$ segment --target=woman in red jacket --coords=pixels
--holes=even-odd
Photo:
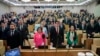
[[[42,32],[42,28],[40,26],[37,30],[37,31],[34,35],[34,39],[35,47],[38,48],[39,46],[43,46],[45,43],[46,39],[44,33]]]

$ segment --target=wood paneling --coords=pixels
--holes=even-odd
[[[57,51],[59,52],[53,51],[55,52],[51,51],[53,52],[21,52],[21,55],[24,56],[77,56],[77,54],[78,52],[82,52],[86,53],[87,52],[92,52],[90,51],[86,51],[88,50],[84,51],[86,50],[80,51],[82,50],[78,51],[60,51],[61,52]]]

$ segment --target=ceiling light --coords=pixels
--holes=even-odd
[[[50,2],[54,0],[52,0],[45,0],[43,1]]]
[[[91,1],[93,0],[87,0],[83,2],[77,3],[73,4],[75,3],[66,4],[62,3],[63,4],[53,4],[55,3],[51,4],[31,4],[33,3],[27,4],[28,3],[24,4],[21,4],[13,2],[10,0],[5,0],[3,1],[13,5],[18,6],[41,6],[39,5],[43,6],[47,5],[45,6],[74,6],[75,5],[76,6],[83,5],[90,2]]]
[[[76,0],[65,0],[68,2],[74,2]]]
[[[26,2],[30,2],[32,0],[22,0],[20,1]]]

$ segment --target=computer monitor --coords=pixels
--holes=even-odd
[[[20,49],[18,48],[14,48],[16,49],[13,49],[6,51],[5,56],[21,56],[20,51]]]

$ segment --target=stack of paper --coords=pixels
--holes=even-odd
[[[88,52],[87,51],[86,56],[94,56],[93,53]]]
[[[82,52],[78,52],[78,56],[85,56],[85,53]]]

